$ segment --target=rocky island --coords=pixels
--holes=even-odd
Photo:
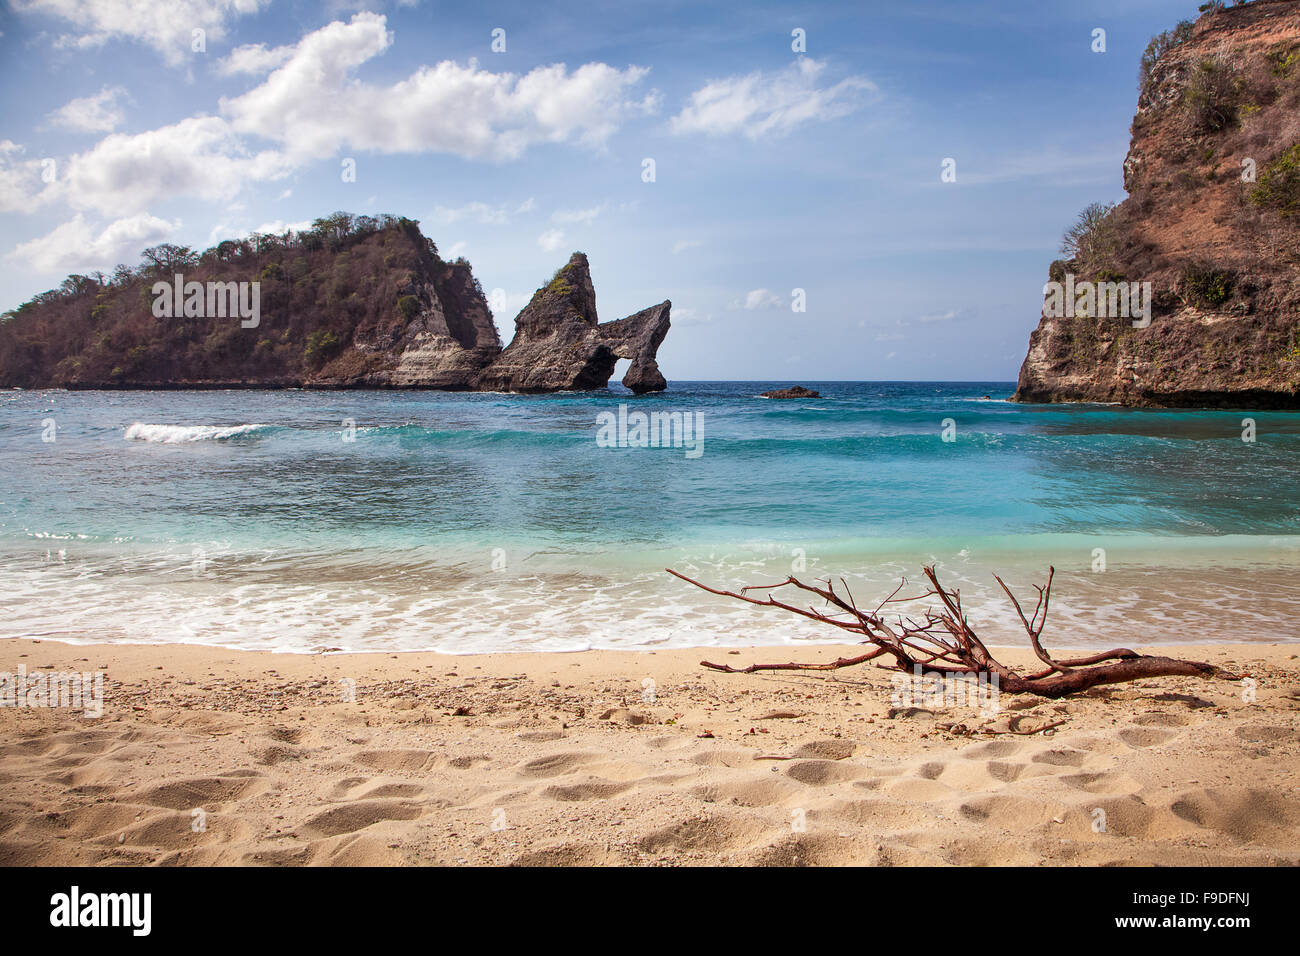
[[[820,393],[802,386],[798,385],[789,388],[773,390],[761,393],[760,397],[774,399],[820,398]]]
[[[616,321],[599,323],[587,256],[575,252],[516,318],[516,335],[504,350],[484,293],[467,260],[444,261],[413,220],[387,216],[367,217],[340,212],[317,220],[309,230],[226,241],[201,253],[169,244],[146,249],[140,268],[118,267],[113,274],[74,275],[0,318],[0,386],[31,388],[188,388],[223,387],[418,388],[531,392],[606,388],[619,358],[632,360],[622,383],[638,394],[667,388],[655,356],[670,327],[669,300]]]
[[[1051,264],[1043,316],[1030,341],[1013,400],[1025,402],[1106,402],[1145,406],[1300,407],[1300,94],[1300,3],[1257,0],[1243,5],[1207,4],[1196,22],[1185,22],[1153,39],[1141,63],[1139,99],[1123,175],[1128,198],[1117,206],[1090,206],[1066,236],[1065,258]],[[1118,295],[1132,291],[1145,301],[1146,312],[1114,313]]]

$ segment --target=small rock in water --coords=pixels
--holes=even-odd
[[[787,389],[779,389],[761,393],[761,397],[777,399],[816,398],[820,397],[819,392],[797,385]]]

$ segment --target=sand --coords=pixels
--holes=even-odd
[[[789,649],[446,656],[437,654],[287,655],[180,646],[79,645],[13,639],[0,644],[0,669],[106,671],[103,717],[65,709],[0,708],[0,864],[162,865],[529,864],[667,865],[1012,864],[1107,865],[1296,865],[1300,857],[1300,644],[1199,646],[1159,652],[1210,661],[1254,675],[1254,700],[1238,684],[1167,678],[1105,688],[1058,702],[1002,696],[1002,713],[990,729],[1057,727],[1037,733],[966,736],[983,719],[970,707],[892,711],[890,674],[862,667],[819,674],[728,675],[701,669],[702,656],[737,664],[789,657]],[[799,658],[830,660],[854,649],[823,646],[804,649]],[[1028,664],[1027,652],[1005,652],[1010,663]]]

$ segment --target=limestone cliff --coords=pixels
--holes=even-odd
[[[1053,281],[1151,283],[1151,323],[1143,328],[1090,305],[1067,317],[1048,307],[1032,335],[1014,399],[1028,402],[1091,401],[1164,406],[1300,407],[1300,3],[1257,0],[1225,9],[1215,4],[1194,23],[1186,22],[1153,40],[1142,62],[1140,92],[1124,174],[1127,199],[1105,215],[1096,216],[1076,234],[1070,259],[1053,263],[1048,277]]]
[[[372,332],[369,327],[357,329],[352,344],[356,350],[376,352],[389,358],[380,367],[349,383],[375,386],[416,387],[461,390],[471,388],[477,374],[500,354],[501,345],[491,312],[473,277],[468,263],[455,263],[434,281],[411,282],[401,292],[417,299],[420,307],[409,318],[389,323],[384,333]]]

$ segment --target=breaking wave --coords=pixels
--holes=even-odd
[[[230,426],[182,425],[149,424],[136,422],[127,428],[124,436],[126,440],[173,444],[217,440],[215,441],[234,439],[250,436],[274,427],[266,424],[245,424]]]

